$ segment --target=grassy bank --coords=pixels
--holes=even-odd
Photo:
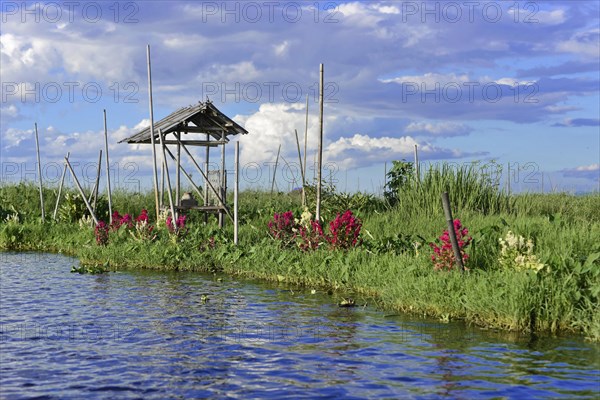
[[[478,177],[463,177],[460,183],[455,172],[447,171],[440,176],[424,176],[431,181],[427,186],[408,183],[399,193],[397,204],[391,206],[382,200],[365,194],[348,195],[329,193],[325,196],[325,219],[330,220],[337,212],[352,209],[362,221],[362,245],[349,250],[332,250],[324,245],[313,251],[302,251],[296,246],[284,248],[268,235],[267,225],[274,213],[292,210],[297,217],[302,211],[299,194],[275,194],[246,191],[241,196],[240,246],[233,246],[231,223],[222,232],[216,228],[214,220],[205,226],[200,215],[189,214],[186,233],[178,237],[168,233],[166,227],[156,228],[154,241],[136,240],[132,231],[123,228],[111,233],[107,246],[96,245],[93,228],[81,225],[65,211],[62,222],[39,223],[36,187],[26,185],[0,187],[0,211],[4,213],[0,227],[0,248],[14,250],[35,250],[61,252],[79,257],[86,265],[108,265],[112,268],[151,268],[158,269],[216,271],[248,277],[291,282],[312,287],[325,287],[340,290],[358,290],[374,296],[383,308],[429,315],[445,320],[461,319],[474,324],[503,329],[544,333],[571,332],[582,333],[592,340],[600,341],[600,317],[597,311],[600,292],[600,212],[600,195],[578,197],[562,194],[508,196],[486,188],[472,195],[466,190],[453,198],[455,214],[469,230],[474,242],[465,250],[469,253],[468,272],[434,271],[429,244],[446,228],[441,207],[435,207],[441,189],[449,189],[451,194],[466,184],[484,185],[473,181]],[[538,272],[508,267],[500,263],[501,251],[498,240],[510,231],[532,240],[536,259],[545,266]],[[132,194],[121,192],[114,195],[114,209],[137,215],[142,208],[153,209],[153,194]],[[18,204],[19,221],[6,222],[6,218]],[[47,188],[47,196],[51,199],[54,191]]]

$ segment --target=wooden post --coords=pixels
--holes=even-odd
[[[43,185],[41,167],[40,155],[39,144],[38,132],[37,123],[34,124],[35,130],[36,151],[37,157],[38,174],[39,182],[39,190],[41,209],[41,217],[43,223],[45,219],[44,203],[43,194]]]
[[[225,147],[226,133],[223,129],[221,139],[222,142],[221,147],[221,167],[220,176],[221,186],[220,191],[223,202],[226,202],[226,187],[225,164]],[[219,228],[223,228],[225,220],[223,210],[219,210]]]
[[[181,160],[181,147],[179,141],[181,139],[181,135],[180,132],[175,133],[176,137],[177,135],[178,143],[176,149],[176,163],[177,167],[176,174],[176,205],[180,207],[180,196],[181,184],[180,180]]]
[[[387,162],[388,161],[384,162],[384,192],[385,192],[387,185]]]
[[[456,236],[449,198],[448,192],[443,192],[442,197],[442,202],[448,228],[448,231],[456,261],[462,272],[464,272],[465,268],[462,259],[461,251],[460,250]]]
[[[510,171],[510,161],[507,165],[507,188],[508,194],[510,197],[511,193],[511,188]]]
[[[60,201],[62,190],[67,169],[67,165],[65,162],[61,178],[61,183],[60,181],[57,197],[53,215],[53,219],[56,220],[57,216],[58,209]],[[69,158],[70,154],[70,152],[68,152],[66,158],[67,159]]]
[[[151,67],[150,46],[148,43],[147,48],[147,61],[148,83],[149,108],[150,126],[150,136],[152,149],[153,165],[153,179],[155,198],[155,205],[156,221],[159,217],[159,200],[157,174],[157,166],[156,151],[154,130],[153,107],[152,86],[151,71]],[[162,198],[160,202],[162,205]],[[163,187],[164,190],[164,184]]]
[[[318,173],[317,182],[316,205],[316,220],[320,222],[321,202],[322,176],[322,163],[323,141],[323,102],[324,80],[324,65],[320,63],[320,76],[319,99],[319,107],[320,111],[319,116],[319,131],[318,154]]]
[[[307,93],[306,98],[306,111],[305,122],[304,143],[304,153],[303,166],[303,170],[305,174],[305,178],[307,174],[307,172],[306,174],[307,166],[306,167],[307,160],[307,146],[308,126],[308,122],[309,100],[309,96]]]
[[[238,207],[239,185],[239,141],[235,141],[235,154],[234,158],[235,168],[234,167],[235,173],[234,196],[234,244],[237,245],[238,243],[239,222],[238,213]]]
[[[209,164],[210,150],[210,146],[206,145],[205,156],[205,167],[206,175],[204,175],[205,180],[204,191],[204,206],[208,206],[208,190],[209,178],[208,180],[209,172]],[[208,214],[206,211],[205,216],[205,224],[208,223]],[[210,136],[207,132],[206,137],[207,144],[210,140]]]
[[[71,173],[75,183],[84,202],[95,224],[98,225],[98,221],[90,205],[80,184],[72,167],[71,166],[67,157],[65,157],[65,161]]]
[[[102,153],[102,149],[100,149],[98,162],[97,173],[94,190],[93,193],[93,201],[92,208],[95,213],[96,210],[97,200],[99,188],[101,171]]]
[[[110,167],[108,147],[107,119],[106,115],[106,111],[104,108],[103,112],[104,120],[104,128],[105,146],[105,150],[106,170],[108,199],[109,217],[109,223],[112,223],[112,197],[111,192],[110,171]]]
[[[159,201],[159,205],[161,208],[164,204],[164,196],[165,182],[164,165],[165,164],[161,163],[161,183]]]
[[[280,155],[281,145],[280,143],[278,150],[276,158],[276,160],[274,168],[272,183],[271,190],[271,196],[273,193],[275,184],[276,172],[278,164],[279,157]]]
[[[298,135],[298,133],[296,129],[295,130],[294,129],[297,146],[297,148],[299,160],[299,167],[301,175],[302,181],[302,205],[305,206],[305,199],[306,201],[305,194],[305,175],[302,163],[301,153]]]
[[[414,146],[414,156],[415,174],[415,178],[418,183],[420,180],[420,171],[418,155],[418,147],[416,143]]]
[[[169,174],[167,160],[166,162],[165,148],[163,134],[161,129],[158,130],[159,136],[160,144],[162,151],[161,150],[162,157],[162,161],[165,167],[165,173],[167,185],[169,202],[170,206],[172,222],[174,228],[177,229],[176,220],[176,214],[173,199],[172,191]]]

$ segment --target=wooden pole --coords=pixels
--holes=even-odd
[[[75,183],[84,202],[95,224],[98,225],[98,221],[92,208],[88,201],[82,188],[80,184],[72,167],[71,166],[67,157],[65,157],[65,161],[70,171]]]
[[[179,206],[180,204],[180,198],[181,182],[180,178],[181,164],[181,146],[179,142],[180,138],[181,140],[181,135],[178,131],[176,134],[178,141],[177,147],[176,150],[176,163],[177,167],[176,174],[176,205]]]
[[[147,48],[147,61],[148,83],[149,108],[150,126],[150,135],[152,151],[153,163],[153,180],[155,199],[155,205],[156,221],[159,217],[159,202],[157,170],[157,165],[156,152],[154,128],[153,107],[152,87],[151,70],[150,46],[148,43]]]
[[[507,188],[508,194],[510,197],[511,192],[511,188],[510,171],[510,161],[507,165]]]
[[[418,147],[416,143],[414,146],[414,156],[415,174],[415,178],[418,183],[420,180],[420,171],[418,153]]]
[[[280,155],[281,145],[280,143],[278,150],[276,158],[276,160],[274,168],[272,183],[271,190],[271,196],[273,193],[275,184],[276,172],[278,164],[279,157]]]
[[[160,195],[159,204],[161,208],[164,204],[164,196],[165,182],[164,165],[165,164],[161,163],[161,180]]]
[[[449,198],[448,192],[443,192],[442,197],[442,202],[448,228],[448,231],[456,261],[462,272],[464,272],[465,268],[462,259],[461,251],[460,250],[456,236]]]
[[[206,175],[203,174],[205,179],[204,192],[204,206],[208,206],[208,190],[207,190],[209,182],[208,176],[209,174],[209,164],[210,150],[210,146],[207,145],[205,151],[205,167]],[[207,132],[206,137],[206,143],[210,142],[210,136]],[[208,223],[208,213],[205,213],[205,224]]]
[[[161,150],[162,157],[162,161],[165,167],[165,173],[167,185],[169,202],[170,206],[172,221],[173,227],[177,230],[176,219],[176,214],[174,205],[171,185],[167,161],[166,162],[165,148],[163,135],[161,129],[158,130],[159,136],[160,144],[162,151]]]
[[[304,154],[303,167],[303,171],[305,172],[305,176],[306,178],[307,160],[307,146],[308,128],[308,124],[309,100],[309,96],[307,93],[306,98],[306,111],[305,122],[304,143]]]
[[[220,173],[221,189],[220,187],[221,197],[225,203],[226,200],[226,186],[225,163],[225,146],[226,134],[223,129],[221,140],[222,138],[221,157],[221,169]],[[225,220],[224,215],[222,209],[219,212],[219,228],[223,228]]]
[[[316,205],[316,220],[320,222],[321,202],[322,178],[322,163],[323,141],[323,103],[324,81],[324,65],[320,63],[320,77],[319,100],[319,131],[318,154],[318,173],[317,182]]]
[[[299,141],[297,129],[294,129],[297,146],[297,148],[299,160],[299,165],[302,181],[302,205],[305,206],[306,204],[305,199],[306,201],[305,192],[305,175],[302,163],[302,159]]]
[[[38,172],[39,186],[39,190],[41,210],[41,217],[43,223],[45,219],[44,203],[43,194],[43,184],[41,168],[40,154],[39,143],[37,123],[34,124],[35,130],[36,149],[37,159]]]
[[[67,164],[65,163],[61,177],[61,181],[59,185],[58,193],[53,215],[53,219],[56,220],[57,216],[58,209],[60,201],[62,190],[67,169]],[[69,158],[70,154],[70,152],[68,152],[66,158],[67,159]]]
[[[104,108],[103,112],[104,120],[104,128],[105,146],[105,150],[106,170],[108,199],[109,217],[109,223],[112,223],[112,197],[111,192],[110,171],[110,167],[108,147],[107,119],[106,115],[106,111]]]
[[[235,141],[235,153],[234,157],[235,167],[235,173],[234,196],[234,244],[237,245],[238,243],[239,222],[238,213],[238,207],[239,185],[239,141]]]
[[[98,162],[97,173],[94,190],[93,193],[93,201],[92,208],[95,213],[96,209],[97,201],[99,188],[101,171],[102,153],[102,149],[100,149]]]

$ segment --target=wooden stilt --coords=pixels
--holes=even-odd
[[[298,133],[296,129],[295,130],[294,129],[297,146],[298,155],[299,161],[299,167],[301,175],[302,183],[302,205],[304,206],[306,205],[305,188],[305,175],[302,163],[302,159],[301,154]]]
[[[235,153],[234,157],[235,169],[234,167],[235,172],[234,195],[234,244],[237,245],[238,243],[239,222],[238,213],[239,181],[239,141],[235,141]]]
[[[306,109],[305,122],[304,143],[304,151],[303,168],[305,179],[306,182],[307,176],[307,148],[308,126],[309,100],[309,96],[307,93],[306,98]]]
[[[456,236],[450,203],[448,192],[444,192],[442,195],[442,202],[447,223],[448,231],[456,261],[462,272],[464,272],[465,268],[463,264],[461,252],[458,243]]]
[[[102,153],[102,149],[100,149],[99,152],[99,156],[98,163],[97,172],[94,189],[93,194],[93,199],[92,208],[95,213],[96,209],[98,194],[100,181],[101,171]]]
[[[279,159],[281,147],[281,145],[280,143],[278,150],[275,163],[274,169],[272,182],[271,189],[271,196],[273,193],[275,185],[276,173]]]
[[[181,192],[180,194],[181,186],[180,178],[181,164],[181,148],[179,143],[177,144],[176,153],[176,163],[177,167],[176,174],[176,205],[180,207],[180,200]],[[174,135],[176,135],[178,140],[180,140],[181,136],[180,132],[178,132]]]
[[[208,181],[209,167],[210,147],[206,145],[205,154],[205,169],[206,173],[205,177],[204,194],[204,206],[208,206],[208,191],[207,189],[210,182]],[[210,142],[210,135],[206,133],[206,139],[207,143]],[[208,213],[205,213],[205,224],[208,223]]]
[[[225,146],[226,134],[223,130],[221,141],[222,139],[221,156],[221,161],[220,178],[221,186],[220,190],[221,194],[221,198],[226,202],[226,186],[225,163]],[[223,228],[225,220],[224,215],[222,211],[219,211],[219,228]]]

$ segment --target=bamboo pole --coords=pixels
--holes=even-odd
[[[462,259],[461,251],[460,250],[456,236],[449,198],[448,192],[443,192],[442,197],[442,202],[448,228],[448,231],[456,261],[462,272],[464,272],[465,268]]]
[[[74,181],[85,204],[95,224],[98,225],[98,221],[93,210],[92,209],[79,182],[73,169],[67,157],[65,157],[65,161],[70,171]]]
[[[322,163],[323,141],[323,102],[324,80],[324,65],[320,63],[320,76],[319,99],[319,131],[318,154],[318,173],[317,182],[316,205],[316,220],[320,222],[321,202],[322,178]]]
[[[157,167],[156,150],[154,132],[153,104],[152,90],[151,67],[150,46],[148,43],[147,48],[147,62],[148,84],[149,107],[150,127],[150,136],[152,149],[153,165],[153,180],[155,199],[155,205],[156,221],[159,217],[159,206],[157,172]],[[160,202],[162,205],[162,198]],[[163,193],[164,191],[164,185],[163,187]]]
[[[174,205],[171,185],[167,161],[166,162],[165,148],[163,135],[161,129],[158,130],[159,136],[160,144],[162,151],[161,150],[162,157],[162,161],[165,167],[165,173],[167,185],[169,202],[170,206],[172,221],[173,226],[175,230],[177,230],[176,219],[177,218]]]
[[[41,210],[41,217],[43,223],[45,219],[44,203],[43,194],[43,184],[41,168],[40,154],[39,143],[37,123],[34,124],[35,130],[36,151],[37,157],[38,174],[39,184],[39,190]]]
[[[222,138],[221,157],[221,166],[220,177],[221,185],[220,190],[223,201],[226,201],[226,187],[225,164],[225,145],[226,135],[225,130],[223,130],[221,140]],[[222,210],[219,213],[219,228],[223,228],[225,220]]]
[[[180,198],[181,182],[180,178],[181,162],[181,146],[178,141],[176,152],[176,163],[177,167],[176,174],[176,205],[180,207]],[[181,136],[180,132],[177,132],[176,135],[178,140],[180,140]]]
[[[108,199],[109,217],[109,223],[112,223],[112,197],[111,192],[110,171],[110,167],[108,147],[107,119],[106,115],[106,111],[104,108],[103,112],[104,120],[104,127],[105,149],[106,170],[107,184]]]
[[[97,173],[94,190],[93,193],[93,201],[92,208],[95,213],[96,209],[97,201],[99,188],[101,171],[102,153],[102,149],[100,149],[98,162]]]
[[[159,208],[163,206],[164,204],[164,196],[165,182],[164,169],[164,165],[165,164],[161,163],[161,178],[160,176],[161,183],[159,201]]]
[[[305,175],[306,177],[307,161],[307,146],[308,128],[308,124],[309,100],[309,96],[307,93],[306,98],[306,111],[305,122],[304,143],[304,153],[303,168],[304,173],[305,171]]]
[[[235,170],[234,199],[234,244],[237,245],[238,243],[239,222],[238,211],[239,182],[239,141],[236,141],[235,146],[235,156],[234,154]]]
[[[207,144],[205,151],[205,167],[206,175],[203,174],[204,178],[205,178],[204,193],[204,206],[208,206],[208,190],[207,190],[209,183],[210,183],[208,178],[209,170],[210,145],[209,147]],[[205,213],[204,220],[205,218],[205,224],[208,223],[208,213]],[[207,132],[206,137],[206,142],[209,143],[210,141],[210,136]]]
[[[59,185],[58,193],[53,215],[53,219],[56,220],[57,216],[58,209],[60,201],[62,190],[67,169],[67,164],[65,163],[61,177],[61,181]],[[70,152],[68,152],[66,158],[67,159],[69,158],[70,154]]]
[[[271,190],[271,196],[273,193],[275,184],[276,172],[278,164],[279,157],[280,155],[281,145],[280,143],[278,150],[274,168],[272,183]]]

